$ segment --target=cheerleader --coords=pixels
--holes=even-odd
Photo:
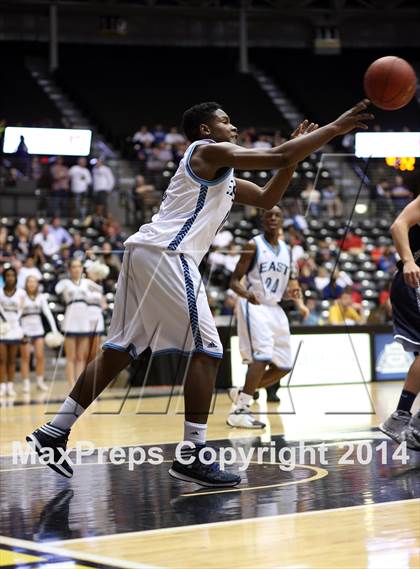
[[[69,274],[70,278],[59,281],[55,288],[55,292],[63,298],[66,308],[63,322],[61,328],[65,338],[64,342],[66,358],[66,375],[68,382],[72,385],[85,368],[89,351],[90,327],[88,312],[86,279],[82,278],[83,268],[80,259],[72,259],[69,265]]]
[[[94,359],[99,351],[100,337],[104,335],[105,329],[103,313],[107,306],[103,292],[103,288],[100,281],[107,277],[109,273],[109,268],[102,263],[95,261],[85,265],[88,279],[86,279],[87,289],[88,316],[91,335],[88,358],[88,363]]]
[[[45,316],[53,333],[58,332],[54,318],[48,305],[45,295],[39,292],[39,280],[34,276],[28,276],[25,285],[25,294],[21,319],[21,324],[24,336],[24,341],[21,346],[21,375],[23,379],[23,392],[30,392],[30,359],[31,345],[33,345],[36,364],[36,383],[39,390],[46,391],[47,387],[44,381],[45,364],[44,349],[44,341],[45,331],[43,326],[41,314]]]
[[[23,338],[23,334],[19,320],[21,315],[25,293],[22,289],[17,289],[17,274],[15,269],[11,267],[4,270],[4,275],[5,287],[0,289],[0,311],[2,323],[0,330],[0,396],[16,396],[13,384],[16,371],[16,360],[19,346]]]

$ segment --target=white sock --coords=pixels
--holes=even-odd
[[[12,391],[10,390],[14,390],[14,386],[13,382],[7,382],[7,390]]]
[[[82,414],[85,410],[84,408],[71,398],[68,396],[60,408],[57,414],[50,423],[53,426],[65,431],[70,429],[76,421]]]
[[[36,382],[39,383],[44,383],[44,377],[42,376],[36,376]]]
[[[185,421],[184,424],[184,441],[190,441],[196,444],[204,445],[206,442],[207,424],[202,424]]]
[[[236,403],[236,409],[242,409],[250,406],[254,396],[246,394],[243,391],[239,393]]]

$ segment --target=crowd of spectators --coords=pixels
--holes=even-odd
[[[99,204],[106,215],[109,196],[116,186],[115,179],[112,169],[106,164],[102,158],[88,160],[84,157],[65,159],[61,156],[53,157],[39,157],[28,153],[24,140],[22,140],[15,154],[2,156],[0,164],[0,189],[11,192],[15,189],[19,190],[19,181],[32,180],[38,189],[44,190],[44,196],[47,203],[47,212],[49,216],[59,216],[68,217],[72,216],[85,217],[88,210]]]
[[[79,259],[84,263],[90,260],[100,260],[109,267],[109,274],[103,284],[106,293],[113,293],[120,269],[123,251],[123,242],[126,237],[121,231],[120,224],[109,214],[105,216],[96,212],[81,220],[76,219],[65,226],[59,217],[53,217],[50,223],[42,219],[31,218],[14,221],[3,217],[0,224],[0,287],[4,286],[3,273],[8,266],[14,267],[18,275],[18,286],[24,287],[27,276],[36,276],[40,281],[45,292],[53,293],[56,283],[68,270],[68,264],[71,259]]]

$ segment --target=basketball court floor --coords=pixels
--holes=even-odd
[[[253,408],[268,424],[264,431],[233,430],[224,423],[231,404],[225,392],[217,393],[209,423],[209,443],[215,447],[228,447],[252,456],[239,487],[231,489],[207,489],[172,479],[167,472],[182,430],[182,397],[162,393],[140,398],[140,390],[110,389],[74,427],[68,446],[84,440],[83,447],[91,449],[70,480],[60,477],[43,465],[17,460],[17,449],[25,449],[24,437],[53,413],[67,389],[64,382],[57,382],[47,398],[34,394],[31,400],[2,401],[0,430],[1,516],[0,567],[62,567],[215,568],[231,567],[261,569],[281,568],[296,569],[419,569],[420,563],[420,453],[408,451],[406,456],[375,427],[393,410],[402,384],[395,382],[281,389],[281,405],[261,403]],[[114,464],[107,449],[120,446],[127,453],[136,446],[148,453],[153,445],[162,448],[162,464]],[[292,449],[287,458],[272,463],[266,454],[261,461],[253,451],[261,447]],[[287,468],[294,448],[295,468]],[[244,464],[239,460],[229,469],[239,469]],[[305,454],[298,453],[304,442]]]

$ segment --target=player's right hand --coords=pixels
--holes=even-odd
[[[247,300],[252,304],[256,305],[260,305],[260,303],[257,298],[255,294],[253,292],[249,292],[247,296]]]
[[[403,274],[405,282],[408,286],[415,288],[420,288],[420,267],[413,261],[409,261],[404,264],[403,270]]]
[[[339,134],[346,134],[356,128],[360,128],[365,130],[369,128],[364,121],[375,119],[372,113],[365,112],[370,103],[369,99],[364,99],[337,118],[332,124],[337,128]]]

